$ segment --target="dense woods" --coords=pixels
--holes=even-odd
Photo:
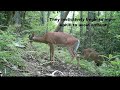
[[[68,76],[72,76],[76,75],[77,76],[81,76],[81,74],[75,74],[79,71],[86,74],[82,76],[116,76],[120,76],[120,12],[118,11],[0,11],[0,71],[1,75],[6,76],[47,76],[52,74],[56,72],[62,73],[62,75]],[[29,37],[32,33],[33,33],[38,36],[42,36],[48,32],[64,32],[69,34],[75,37],[80,40],[80,45],[77,51],[77,58],[75,59],[70,63],[71,58],[70,54],[65,47],[56,47],[56,44],[55,47],[54,53],[55,53],[54,57],[56,62],[55,65],[51,65],[50,62],[50,58],[49,45],[47,44],[34,42],[30,42]],[[64,74],[67,72],[71,73],[69,72],[73,69],[74,75],[73,74]],[[92,49],[91,50],[90,52],[84,50],[88,48]],[[79,60],[79,64],[77,64],[77,60]],[[64,67],[66,69],[61,69]],[[100,63],[100,65],[96,64]],[[73,67],[70,66],[71,64]],[[77,69],[72,68],[74,67]],[[62,39],[62,34],[61,37]],[[64,71],[67,70],[69,71]]]

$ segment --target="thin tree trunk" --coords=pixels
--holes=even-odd
[[[88,20],[87,23],[88,25],[86,27],[86,38],[85,43],[85,47],[90,47],[91,46],[90,43],[90,37],[91,39],[90,34],[91,29],[90,26],[90,21]],[[90,18],[90,11],[88,11],[88,18],[89,20]]]
[[[96,16],[95,11],[88,11],[88,18],[87,16],[88,20],[87,23],[88,25],[86,27],[86,31],[85,42],[84,40],[85,45],[83,46],[87,47],[91,47],[92,43],[92,39],[91,41],[92,37],[91,39],[92,34],[91,27],[91,21],[89,21],[89,19],[93,19],[97,17]]]
[[[100,11],[98,11],[98,16],[100,16]]]
[[[60,25],[64,23],[64,20],[60,20],[59,24],[58,25],[55,30],[55,32],[56,32],[60,31],[61,27]],[[69,11],[66,11],[64,14],[63,19],[66,19],[67,15],[68,15]]]
[[[112,19],[112,18],[113,14],[112,16],[113,12],[112,14],[113,11],[110,11],[110,19]],[[114,53],[113,52],[112,48],[109,49],[111,49],[110,52],[110,53]],[[113,42],[111,38],[110,37],[110,42]],[[111,47],[112,47],[112,44],[110,44],[110,48]],[[108,22],[109,25],[111,22]]]
[[[80,38],[82,36],[83,32],[83,26],[80,26]],[[80,11],[80,19],[83,19],[83,11]],[[82,24],[82,21],[80,21],[80,24]]]
[[[72,26],[74,23],[74,21],[72,21],[71,30],[70,28],[70,33],[73,33],[73,26]],[[73,14],[72,19],[74,19],[75,13],[75,11],[73,11]]]
[[[63,19],[64,13],[64,11],[61,11],[60,16],[61,19]],[[65,27],[61,27],[60,31],[63,32],[63,28]]]
[[[7,18],[6,22],[7,21],[6,25],[7,23],[7,25],[14,24],[11,22],[13,22],[12,18],[14,17],[13,12],[14,11],[5,11]]]
[[[106,47],[107,49],[106,38],[107,38],[105,34],[104,35],[104,49],[107,54]],[[107,13],[108,12],[104,11],[104,16],[106,20],[107,17]],[[106,28],[107,30],[108,25]],[[106,22],[105,20],[104,22]]]
[[[44,25],[45,23],[45,12],[43,11],[41,11],[40,20],[40,24]]]
[[[82,38],[83,34],[83,26],[80,26],[80,42],[83,42]],[[80,11],[80,19],[83,19],[83,11]],[[80,21],[80,23],[81,25],[83,21]],[[83,48],[80,48],[81,51]],[[82,45],[84,44],[82,43],[81,43]]]
[[[26,11],[21,11],[21,14],[22,22],[21,23],[23,27],[25,20]]]
[[[47,28],[46,32],[48,32],[48,25],[49,21],[50,11],[48,11],[47,16]]]
[[[21,29],[21,22],[20,11],[15,11],[14,20],[15,22],[16,32],[20,33]]]

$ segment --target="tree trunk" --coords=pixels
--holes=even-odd
[[[95,11],[88,11],[88,18],[87,16],[88,20],[87,23],[88,25],[86,27],[86,40],[84,41],[85,43],[85,47],[91,47],[91,37],[92,33],[91,28],[91,21],[89,21],[89,19],[93,19],[97,17],[96,16]]]
[[[72,21],[71,30],[70,28],[70,33],[73,33],[72,29],[73,31],[73,26],[72,26],[74,23],[74,21]],[[75,11],[73,11],[73,14],[72,19],[74,19],[75,13]]]
[[[40,20],[40,25],[44,25],[45,23],[45,12],[43,11],[41,11]]]
[[[23,27],[25,20],[26,11],[21,11],[21,14],[22,22],[21,23]]]
[[[15,22],[16,32],[20,33],[21,29],[21,22],[20,11],[15,11],[14,20]]]
[[[60,20],[59,24],[58,25],[55,30],[55,32],[57,32],[61,30],[61,26],[59,25],[62,25],[64,22],[64,20]],[[64,14],[63,19],[66,19],[67,15],[68,15],[69,11],[66,11]]]
[[[6,24],[8,25],[13,24],[13,20],[14,14],[15,11],[5,11],[7,17],[7,21],[6,19],[7,23]]]
[[[98,16],[100,16],[100,11],[98,11]]]
[[[83,47],[83,39],[82,41],[83,33],[83,26],[80,26],[80,41]],[[83,19],[83,11],[80,11],[79,15],[80,13],[80,19]],[[80,21],[80,24],[83,24],[83,21]],[[82,48],[84,47],[80,48],[80,50],[84,49]]]
[[[88,19],[86,29],[86,37],[85,35],[86,39],[85,37],[86,40],[84,41],[85,43],[85,48],[88,47],[90,47],[90,28],[91,30],[90,25],[90,21]],[[90,11],[88,11],[88,17],[86,18],[90,19]]]
[[[46,32],[48,32],[48,25],[49,21],[50,11],[48,11],[47,16],[47,27]]]
[[[82,36],[83,32],[83,26],[80,26],[80,38]],[[80,19],[83,19],[83,11],[80,11]],[[82,24],[82,21],[80,21],[80,24]]]
[[[64,13],[64,11],[61,11],[60,15],[60,19],[63,19]],[[65,27],[61,27],[60,30],[62,32],[63,32],[63,28]]]

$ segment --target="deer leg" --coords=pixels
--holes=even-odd
[[[51,60],[51,46],[50,48],[50,62]]]
[[[50,61],[52,61],[52,48],[50,44]]]
[[[52,60],[54,63],[54,46],[52,44]]]
[[[53,44],[50,44],[50,61],[54,62],[54,48]]]
[[[80,45],[80,41],[79,40],[74,44],[73,48],[74,54],[77,55],[77,51]]]
[[[72,58],[70,62],[71,63],[74,58],[74,54],[72,48],[70,47],[68,47],[68,49],[70,53]]]
[[[74,44],[73,49],[74,57],[78,57],[77,56],[77,51],[80,45],[80,41],[79,40]],[[79,65],[79,60],[80,59],[76,58],[77,60],[77,65]]]

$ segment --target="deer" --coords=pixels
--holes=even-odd
[[[91,48],[85,48],[87,49],[83,49],[82,53],[84,58],[88,60],[89,59],[93,60],[97,66],[100,66],[102,63],[103,58],[100,56],[100,54],[93,49]]]
[[[70,54],[72,59],[71,60],[70,62],[72,62],[73,59],[76,58],[77,54],[77,51],[80,45],[80,43],[79,39],[78,39],[71,35],[67,33],[61,32],[48,32],[46,33],[42,36],[36,36],[33,32],[30,36],[29,34],[29,40],[31,40],[35,42],[38,42],[48,44],[50,48],[50,61],[53,62],[54,62],[54,45],[60,46],[63,47],[67,47],[68,50]]]

